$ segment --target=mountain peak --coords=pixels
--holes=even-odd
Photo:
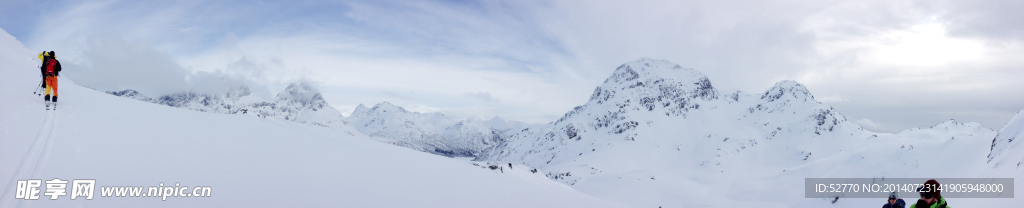
[[[320,96],[320,94],[316,88],[311,84],[307,82],[299,82],[295,83],[291,83],[283,92],[277,94],[277,99],[281,99],[298,101],[302,103],[306,103],[313,102],[313,99]]]
[[[680,81],[706,79],[706,76],[693,69],[682,67],[666,60],[659,60],[647,58],[642,58],[637,60],[626,63],[619,66],[610,77],[606,79],[604,83],[632,84],[636,80],[643,80],[649,78],[660,77],[670,79],[676,79]]]
[[[370,109],[361,103],[353,110],[352,114],[350,114],[350,116],[353,115],[364,113],[370,110]]]
[[[384,112],[391,111],[396,112],[407,113],[408,111],[401,107],[386,101],[385,101],[375,105],[371,110]]]
[[[809,99],[814,100],[813,95],[807,90],[805,86],[795,81],[789,80],[784,80],[778,82],[771,88],[764,93],[761,97],[762,100],[766,100],[767,102],[771,102],[782,99],[802,100],[806,101]]]
[[[950,119],[946,121],[938,124],[932,127],[954,126],[964,124],[966,123],[961,123],[954,120],[956,119]]]
[[[690,108],[696,109],[698,104],[692,99],[709,100],[717,99],[717,92],[706,76],[693,69],[685,68],[667,61],[644,58],[620,65],[608,79],[604,83],[596,88],[587,105],[602,105],[606,103],[622,107],[638,101],[644,110],[652,111],[656,108],[665,108],[669,110],[668,114],[680,115]],[[581,110],[584,105],[573,111]]]

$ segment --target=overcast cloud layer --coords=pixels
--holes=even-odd
[[[833,106],[853,121],[871,130],[893,132],[908,128],[929,126],[950,119],[978,123],[999,130],[1010,116],[1024,108],[1024,44],[1024,1],[623,1],[168,1],[4,1],[0,7],[0,27],[36,51],[55,50],[63,64],[73,66],[66,74],[80,84],[100,89],[141,89],[148,95],[184,91],[212,91],[242,84],[274,93],[292,81],[309,80],[318,83],[327,100],[346,115],[359,104],[371,105],[385,100],[419,112],[439,111],[453,117],[500,117],[537,123],[551,122],[573,107],[584,103],[594,88],[620,64],[643,57],[665,59],[703,72],[718,89],[761,93],[779,80],[795,80],[806,85],[818,100]]]

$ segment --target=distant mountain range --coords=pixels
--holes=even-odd
[[[229,114],[239,114],[244,113],[320,126],[336,128],[346,126],[343,115],[326,102],[320,93],[316,91],[308,83],[293,83],[276,95],[274,100],[266,101],[252,95],[248,87],[238,87],[221,94],[179,93],[167,95],[156,98],[150,98],[130,89],[119,91],[107,91],[108,94],[174,107],[206,112]]]
[[[130,89],[105,92],[112,95],[168,106],[206,112],[229,114],[249,114],[332,128],[353,128],[379,141],[435,154],[451,157],[476,157],[484,150],[504,142],[509,136],[530,125],[522,122],[505,120],[497,116],[487,121],[476,118],[457,120],[451,119],[440,113],[423,114],[409,111],[387,102],[380,103],[371,108],[359,105],[350,117],[345,117],[323,99],[322,95],[307,83],[293,83],[269,101],[253,96],[247,87],[238,87],[222,94],[179,93],[150,98]]]
[[[529,126],[526,122],[510,121],[497,117],[485,121],[478,118],[472,118],[460,120],[452,120],[439,113],[429,113],[425,114],[408,111],[400,107],[387,102],[384,102],[369,108],[360,104],[346,120],[355,128],[361,132],[385,142],[426,152],[452,157],[476,157],[486,149],[504,143],[506,138]]]
[[[635,206],[655,207],[664,204],[689,204],[685,199],[701,198],[727,200],[729,191],[720,185],[755,178],[757,186],[771,186],[781,193],[803,191],[799,181],[806,177],[924,177],[922,170],[952,169],[946,176],[959,177],[1017,172],[1024,160],[1020,150],[1024,117],[1019,113],[999,133],[975,123],[963,123],[951,120],[926,128],[909,129],[895,134],[871,132],[851,122],[834,108],[819,102],[805,86],[794,81],[780,81],[764,92],[719,91],[701,72],[661,60],[641,59],[620,65],[592,94],[586,103],[576,107],[557,120],[543,125],[532,125],[496,117],[489,120],[474,118],[456,120],[439,113],[419,113],[385,102],[369,107],[360,104],[349,117],[344,117],[307,84],[293,83],[269,102],[251,96],[247,88],[239,88],[220,95],[180,93],[150,99],[131,90],[108,92],[113,95],[164,105],[207,112],[235,114],[245,112],[267,117],[333,128],[351,128],[379,141],[448,157],[472,157],[481,161],[520,164],[536,168],[549,178],[572,186],[585,193]],[[679,189],[680,185],[694,189]]]

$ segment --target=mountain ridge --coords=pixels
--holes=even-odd
[[[210,94],[187,92],[166,95],[156,98],[149,98],[134,90],[128,89],[117,91],[106,91],[107,94],[178,108],[183,108],[203,112],[208,112],[226,114],[247,114],[251,113],[255,115],[332,128],[344,128],[346,125],[342,115],[325,101],[322,95],[313,88],[311,84],[303,82],[291,83],[271,101],[259,99],[252,95],[248,87],[237,87],[220,94]]]
[[[527,124],[519,122],[510,122],[496,117],[486,121],[474,119],[453,120],[438,112],[428,113],[411,112],[389,102],[383,102],[375,105],[371,108],[360,104],[346,120],[356,129],[380,141],[418,150],[450,157],[476,157],[485,149],[504,142],[508,135],[522,128],[526,128]]]
[[[921,175],[918,171],[952,167],[982,171],[991,170],[981,167],[988,145],[995,132],[974,123],[943,122],[927,128],[909,129],[899,134],[871,132],[852,122],[834,108],[817,101],[805,85],[789,80],[779,81],[770,88],[759,93],[719,92],[706,77],[696,71],[663,60],[639,59],[621,65],[596,89],[587,102],[569,111],[558,120],[542,126],[530,128],[508,138],[506,142],[488,149],[478,160],[518,163],[537,168],[550,178],[576,188],[586,193],[640,207],[655,207],[661,204],[707,205],[689,203],[694,199],[727,201],[738,191],[727,188],[735,185],[733,181],[747,181],[751,178],[770,179],[757,184],[774,188],[771,192],[801,192],[803,187],[795,185],[807,177],[938,177]],[[659,202],[651,202],[649,195],[667,196]],[[969,177],[977,173],[957,172],[961,174],[943,176]],[[943,152],[940,160],[925,160],[934,154]],[[681,184],[698,190],[678,189]],[[805,201],[802,205],[819,206]]]

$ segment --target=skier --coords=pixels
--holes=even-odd
[[[44,63],[41,69],[44,73],[46,89],[45,92],[45,99],[47,110],[49,110],[52,101],[55,110],[58,96],[58,78],[61,67],[59,61],[55,57],[55,52],[50,50],[48,56],[44,56]],[[50,95],[51,89],[53,93],[52,100]]]
[[[921,197],[915,204],[910,206],[910,208],[950,208],[945,200],[941,197],[940,190],[937,189],[940,185],[936,180],[933,179],[926,181],[923,187],[918,188],[917,191],[920,193]]]
[[[899,198],[896,192],[891,192],[888,199],[888,203],[887,203],[882,207],[885,208],[905,208],[905,202],[903,199]]]
[[[45,66],[46,62],[46,59],[49,58],[49,53],[45,51],[44,51],[39,54],[38,53],[38,57],[42,63],[40,68],[41,76],[41,88],[45,88],[46,87],[45,78],[45,68],[42,66]]]

